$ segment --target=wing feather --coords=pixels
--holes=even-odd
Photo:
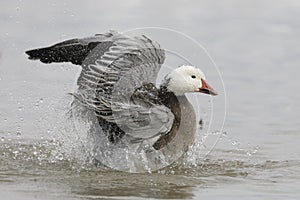
[[[158,43],[143,35],[141,36],[132,37],[112,31],[104,34],[96,34],[95,36],[81,39],[74,39],[62,42],[49,47],[31,50],[26,52],[29,56],[29,59],[37,59],[44,63],[59,62],[69,62],[82,66],[82,70],[77,82],[78,88],[77,93],[73,94],[74,98],[85,106],[94,111],[103,125],[105,121],[111,124],[115,124],[126,133],[137,139],[154,137],[171,129],[172,124],[174,117],[171,111],[157,99],[157,92],[155,86],[156,79],[159,71],[165,59],[165,53]],[[118,133],[118,138],[122,136],[125,133]]]

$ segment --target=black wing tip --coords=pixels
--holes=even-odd
[[[34,49],[25,51],[25,52],[28,56],[28,59],[31,60],[38,60],[42,62],[43,63],[52,63],[52,62],[48,55],[47,54],[47,49],[49,48],[41,48],[37,49]]]
[[[37,49],[32,49],[34,50],[28,50],[24,52],[28,55],[28,59],[32,60],[36,60],[40,58],[37,57]]]

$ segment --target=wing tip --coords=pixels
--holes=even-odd
[[[28,55],[28,59],[31,60],[38,60],[42,62],[43,63],[47,63],[47,64],[52,62],[48,56],[45,56],[45,50],[48,50],[45,48],[41,48],[39,49],[33,49],[25,51],[25,55],[26,54]]]
[[[32,60],[36,60],[40,58],[36,57],[36,49],[32,49],[34,50],[30,50],[24,51],[26,52],[24,53],[28,55],[28,59]]]

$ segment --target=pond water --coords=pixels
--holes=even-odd
[[[100,2],[86,1],[82,2],[64,1],[12,1],[0,1],[0,182],[0,199],[200,199],[300,199],[299,187],[300,181],[300,124],[299,120],[300,106],[299,51],[300,41],[300,3],[296,1],[248,1],[228,0],[220,2],[206,1],[112,1]],[[187,60],[206,71],[207,78],[220,94],[214,99],[203,95],[189,96],[194,105],[198,110],[198,118],[204,118],[204,128],[198,132],[196,145],[189,153],[186,160],[155,172],[138,174],[122,172],[95,166],[81,149],[82,137],[72,131],[66,118],[72,98],[66,93],[74,91],[76,81],[80,68],[67,63],[46,65],[38,62],[29,61],[24,53],[28,49],[50,45],[63,40],[105,32],[112,29],[136,34],[141,33],[148,34],[168,50],[167,65],[181,65]],[[204,49],[194,44],[196,40]]]

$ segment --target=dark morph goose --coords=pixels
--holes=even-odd
[[[179,157],[184,152],[193,144],[196,128],[196,116],[193,108],[184,93],[197,92],[213,95],[218,94],[207,83],[203,71],[193,66],[182,66],[172,71],[165,76],[164,80],[158,88],[155,86],[157,75],[165,59],[165,53],[158,43],[145,36],[130,37],[123,34],[112,31],[104,34],[98,34],[92,37],[68,40],[49,47],[26,51],[30,60],[39,60],[44,63],[67,62],[82,66],[82,71],[77,81],[78,91],[73,95],[77,98],[73,101],[78,101],[89,110],[95,113],[97,121],[104,134],[100,137],[110,148],[122,144],[132,145],[141,144],[147,144],[151,150],[161,152],[165,158]],[[153,158],[156,163],[157,158]]]

